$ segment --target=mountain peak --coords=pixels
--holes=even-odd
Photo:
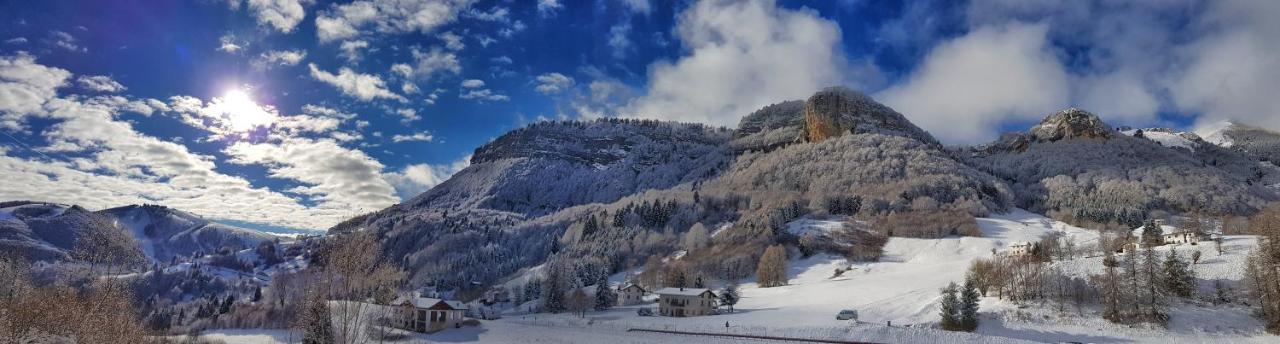
[[[1054,141],[1079,138],[1090,139],[1107,139],[1113,137],[1114,131],[1097,116],[1087,111],[1072,107],[1049,115],[1031,129],[1031,134],[1037,141]]]
[[[876,133],[908,137],[936,145],[937,141],[929,134],[912,123],[899,113],[864,94],[842,86],[826,88],[814,94],[804,104],[804,119],[805,127],[803,139],[810,142],[816,142],[845,134]]]

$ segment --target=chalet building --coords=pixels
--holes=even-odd
[[[678,317],[701,316],[710,315],[716,306],[715,302],[717,297],[715,293],[706,288],[664,288],[655,292],[659,297],[659,314],[663,316]]]
[[[463,302],[421,297],[401,298],[392,302],[392,306],[397,308],[399,312],[399,327],[406,330],[425,333],[432,333],[451,328],[457,328],[461,326],[468,308]]]
[[[631,305],[638,304],[643,302],[643,297],[646,295],[647,291],[638,285],[632,283],[628,283],[619,287],[618,291],[618,303],[622,305]]]
[[[1179,230],[1176,230],[1163,234],[1163,240],[1164,244],[1194,244],[1202,240],[1201,236],[1199,234],[1189,231]]]
[[[1019,257],[1028,256],[1032,254],[1033,250],[1033,244],[1029,242],[1018,242],[1011,245],[1009,249],[1006,253],[1006,255],[1014,257]]]

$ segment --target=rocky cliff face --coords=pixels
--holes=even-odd
[[[1069,108],[1046,117],[1042,122],[1031,129],[1031,135],[1038,141],[1056,141],[1064,139],[1107,139],[1113,137],[1115,131],[1102,122],[1099,117],[1089,112],[1074,108]]]
[[[830,87],[815,94],[806,101],[804,108],[805,129],[803,139],[809,142],[818,142],[845,134],[873,133],[909,137],[934,145],[939,145],[932,136],[909,121],[901,114],[861,93],[842,87]]]

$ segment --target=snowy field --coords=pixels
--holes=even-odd
[[[1095,316],[1063,315],[1047,306],[1020,307],[994,298],[982,299],[982,324],[976,333],[946,332],[930,328],[938,319],[939,289],[951,282],[961,282],[971,261],[1007,248],[1011,243],[1035,241],[1053,231],[1084,245],[1098,240],[1096,231],[1079,228],[1024,211],[977,220],[985,237],[962,237],[939,239],[892,238],[884,248],[885,254],[880,262],[848,265],[843,259],[822,255],[789,262],[790,286],[760,289],[751,281],[740,286],[742,297],[734,313],[694,318],[638,317],[635,309],[657,307],[652,303],[589,313],[585,319],[566,314],[508,314],[502,320],[484,321],[480,327],[446,331],[433,335],[416,334],[407,342],[558,343],[739,343],[744,339],[687,336],[626,331],[634,328],[895,343],[1021,343],[1025,342],[1162,343],[1280,343],[1280,337],[1266,335],[1247,309],[1207,305],[1197,300],[1171,306],[1170,330],[1135,328],[1111,324]],[[1219,256],[1211,243],[1176,246],[1185,259],[1194,250],[1204,250],[1201,262],[1193,267],[1201,280],[1201,294],[1211,293],[1213,278],[1234,283],[1242,278],[1244,257],[1257,241],[1249,236],[1228,236],[1224,242],[1224,253]],[[235,343],[285,343],[289,337],[279,332],[224,331],[209,334],[209,338]],[[1101,256],[1056,263],[1068,273],[1080,275],[1101,272]],[[836,221],[805,220],[792,230],[807,231],[840,225]],[[857,309],[861,323],[836,320],[834,315],[843,309]],[[852,270],[832,279],[834,269],[852,266]]]

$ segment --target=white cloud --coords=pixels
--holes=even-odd
[[[413,32],[426,33],[456,20],[459,12],[470,6],[473,0],[406,1],[402,0],[368,0],[333,6],[331,10],[318,15],[316,22],[318,39],[323,43],[355,37],[367,32],[396,34]]]
[[[309,64],[312,78],[331,85],[339,89],[345,94],[364,101],[368,101],[379,98],[394,99],[407,102],[405,98],[392,92],[386,88],[385,81],[375,75],[357,73],[346,67],[340,68],[338,74],[334,74],[318,69],[315,64]]]
[[[252,13],[259,24],[272,27],[284,33],[289,33],[303,20],[306,14],[301,1],[297,0],[247,0],[247,7]],[[233,5],[239,3],[240,0],[231,0]]]
[[[405,82],[404,84],[403,82],[401,89],[403,93],[408,94],[415,94],[420,92],[421,91],[418,86],[414,84],[409,82]]]
[[[1211,3],[1200,24],[1205,27],[1208,34],[1174,51],[1184,59],[1185,67],[1177,71],[1168,86],[1177,106],[1204,113],[1198,120],[1204,124],[1228,119],[1232,119],[1280,131],[1280,97],[1276,97],[1276,90],[1280,89],[1280,48],[1280,27],[1274,17],[1280,10],[1280,2],[1266,1],[1217,1]]]
[[[399,63],[397,64],[393,64],[390,69],[392,72],[402,77],[411,77],[414,71],[412,66],[407,64]]]
[[[74,52],[78,52],[82,53],[87,52],[87,48],[78,45],[78,40],[73,36],[66,32],[54,30],[50,33],[52,44],[58,47]]]
[[[450,50],[457,51],[465,48],[465,44],[462,37],[450,31],[447,31],[436,36],[446,43],[446,47]]]
[[[466,89],[460,93],[459,98],[464,99],[472,99],[482,101],[505,101],[510,100],[508,96],[496,93],[488,89],[470,88],[472,89]]]
[[[77,78],[77,82],[81,88],[98,92],[115,93],[124,91],[127,88],[110,77],[101,75],[97,76],[90,76],[82,75]]]
[[[1008,119],[1036,119],[1067,106],[1069,94],[1068,75],[1052,53],[1046,49],[1046,25],[1011,25],[1006,27],[984,27],[935,47],[905,82],[881,92],[877,98],[904,114],[915,123],[945,142],[973,143],[994,138],[1000,121]]]
[[[369,47],[369,43],[364,40],[353,40],[341,42],[340,49],[342,52],[338,55],[345,59],[350,63],[354,63],[360,61],[362,58],[362,54],[361,50]]]
[[[574,83],[573,79],[560,73],[553,73],[540,74],[536,79],[538,84],[535,88],[536,91],[543,94],[552,94],[561,92],[571,87]]]
[[[473,8],[466,11],[466,17],[484,21],[497,22],[504,22],[508,21],[509,9],[505,7],[496,6],[487,11],[483,11]]]
[[[21,128],[20,121],[24,115],[39,111],[49,101],[56,97],[56,89],[65,86],[72,73],[63,69],[37,64],[33,56],[23,53],[11,56],[0,56],[0,127],[11,129]]]
[[[383,165],[361,151],[340,146],[334,139],[320,139],[289,138],[273,143],[259,143],[237,142],[223,150],[231,157],[230,163],[246,165],[257,164],[267,166],[270,177],[297,181],[303,184],[288,191],[314,198],[326,207],[344,207],[366,211],[381,209],[399,201],[392,186],[382,178]]]
[[[305,59],[307,52],[303,50],[272,50],[260,54],[252,63],[257,69],[268,69],[277,66],[295,66]]]
[[[648,0],[622,0],[622,3],[630,10],[634,12],[640,13],[647,14],[651,11],[651,6]]]
[[[16,37],[9,39],[5,40],[5,43],[10,44],[25,44],[29,41],[24,37]]]
[[[629,22],[622,22],[610,28],[608,44],[612,49],[612,55],[616,58],[620,59],[625,57],[627,53],[631,48],[632,44],[630,40],[627,36],[631,30],[631,26]]]
[[[416,133],[411,135],[394,135],[392,138],[393,142],[399,143],[402,142],[429,142],[433,141],[434,137],[432,135],[423,133]]]
[[[554,16],[557,10],[558,10],[564,7],[558,0],[538,0],[536,7],[541,16],[547,17]]]
[[[407,108],[397,109],[394,113],[402,117],[401,122],[406,123],[416,121],[420,119],[420,117],[414,109]]]
[[[844,76],[849,75],[840,45],[841,33],[837,25],[808,10],[791,10],[779,8],[772,1],[734,2],[709,1],[697,3],[680,15],[676,31],[689,53],[674,62],[661,61],[651,65],[648,89],[644,95],[619,111],[625,116],[708,123],[715,125],[735,126],[741,116],[766,105],[784,100],[803,98],[824,87],[843,83]]]
[[[483,80],[475,79],[469,79],[462,81],[461,86],[465,88],[478,88],[482,87],[486,84]]]
[[[451,176],[470,165],[470,155],[451,163],[441,164],[415,164],[407,166],[401,171],[387,174],[387,180],[392,183],[401,199],[406,201],[447,180]]]
[[[246,42],[238,41],[234,35],[230,34],[225,34],[219,38],[219,46],[216,50],[233,54],[237,53],[244,49],[247,44]]]
[[[415,48],[411,52],[416,62],[413,67],[403,64],[392,65],[392,70],[407,77],[412,76],[423,79],[428,79],[438,74],[444,73],[459,74],[461,71],[461,65],[457,56],[453,53],[434,48],[424,52],[419,49]]]
[[[483,34],[475,35],[475,39],[479,42],[482,47],[486,47],[497,42],[497,40],[487,35]]]
[[[311,104],[306,104],[302,106],[302,111],[307,114],[336,118],[343,120],[349,120],[355,118],[356,114],[349,113],[334,109],[322,106]]]

